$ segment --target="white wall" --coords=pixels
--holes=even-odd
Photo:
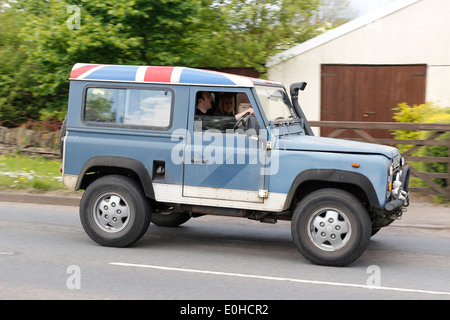
[[[343,32],[346,33],[322,44],[319,37],[326,40],[327,34],[322,35],[291,50],[291,54],[296,51],[302,53],[281,63],[272,65],[269,69],[269,79],[282,82],[288,88],[292,82],[304,81],[308,82],[308,87],[300,96],[300,102],[309,120],[320,120],[320,106],[321,64],[382,64],[386,65],[417,64],[424,64],[428,66],[427,77],[426,100],[436,102],[443,106],[450,106],[450,0],[420,0],[400,10],[383,17],[350,32],[346,32],[359,21],[354,21],[329,32],[333,32],[332,37]]]

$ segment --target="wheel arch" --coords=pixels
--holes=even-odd
[[[312,192],[324,188],[335,188],[347,191],[355,195],[362,202],[367,202],[367,208],[375,209],[380,207],[376,192],[372,184],[368,178],[361,174],[342,170],[322,169],[310,169],[312,170],[307,170],[297,175],[292,184],[286,200],[286,207],[291,208],[294,203],[299,201]]]
[[[111,156],[98,156],[90,159],[86,162],[81,171],[75,188],[76,190],[85,189],[94,181],[100,177],[111,174],[121,174],[130,176],[138,180],[138,181],[142,186],[146,196],[154,200],[155,198],[152,181],[148,171],[144,164],[135,159],[123,157]]]

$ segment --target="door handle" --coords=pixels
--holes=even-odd
[[[191,163],[200,164],[208,164],[208,160],[207,159],[203,159],[193,158],[191,159]]]
[[[367,118],[365,117],[373,116],[377,114],[377,113],[372,111],[370,112],[365,112],[363,116],[363,117]]]

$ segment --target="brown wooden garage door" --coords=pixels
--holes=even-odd
[[[322,65],[321,84],[321,121],[356,121],[379,122],[391,122],[394,112],[392,108],[403,102],[410,104],[421,104],[425,102],[426,79],[426,65]],[[372,136],[380,138],[388,138],[390,133],[372,130],[368,131]],[[321,136],[327,136],[333,129],[322,128]],[[339,137],[356,137],[348,131]]]

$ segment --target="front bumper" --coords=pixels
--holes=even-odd
[[[391,199],[385,206],[386,211],[395,213],[395,212],[400,211],[405,207],[409,206],[410,193],[409,189],[410,169],[410,165],[404,166],[399,174],[397,174],[397,179],[393,183],[393,188],[391,191]]]

